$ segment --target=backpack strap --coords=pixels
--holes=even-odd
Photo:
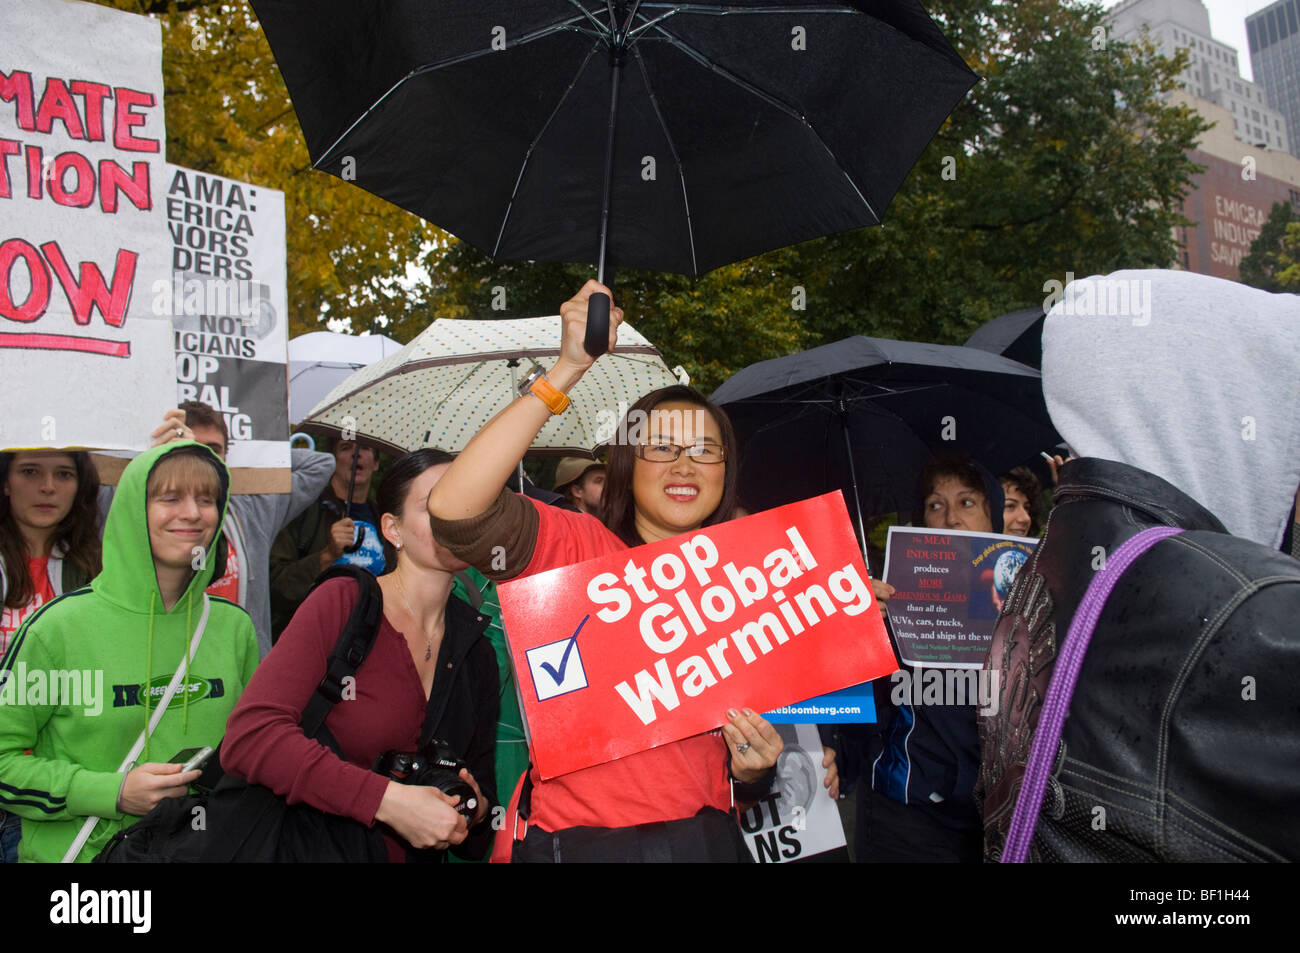
[[[381,623],[383,604],[382,592],[375,575],[357,566],[341,565],[329,568],[319,576],[313,585],[312,591],[328,580],[341,577],[353,578],[359,586],[358,598],[328,660],[325,674],[303,711],[301,726],[306,737],[316,737],[333,706],[341,699],[346,686],[344,680],[350,676],[354,676],[372,648]]]
[[[483,593],[479,589],[477,585],[468,572],[463,570],[455,572],[454,577],[461,582],[465,589],[466,599],[475,610],[480,609],[484,600]]]
[[[1120,578],[1133,562],[1162,540],[1183,532],[1182,528],[1162,526],[1146,529],[1127,540],[1107,559],[1105,568],[1094,576],[1072,620],[1052,674],[1033,739],[1029,756],[1001,859],[1002,863],[1022,863],[1026,861],[1039,818],[1046,787],[1056,756],[1065,719],[1089,643],[1105,605]]]

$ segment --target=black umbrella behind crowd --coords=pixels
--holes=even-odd
[[[748,0],[705,4],[601,0],[469,0],[431,4],[392,0],[252,0],[291,95],[314,164],[440,226],[495,258],[596,263],[603,282],[607,268],[636,267],[694,275],[782,246],[879,222],[897,189],[948,114],[977,79],[916,0],[828,3],[811,0]]]
[[[914,489],[921,466],[933,455],[965,452],[997,474],[1059,441],[1046,410],[1039,372],[1016,362],[970,348],[856,336],[801,353],[754,364],[737,373],[711,395],[732,417],[740,443],[740,493],[744,505],[759,510],[840,489],[863,534],[864,517],[896,512],[913,516]]]
[[[1037,369],[1041,369],[1042,359],[1042,335],[1045,318],[1045,310],[1040,306],[1007,313],[989,321],[974,331],[966,341],[965,346],[1000,355]]]

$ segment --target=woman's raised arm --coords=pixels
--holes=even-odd
[[[428,510],[431,516],[444,520],[468,519],[482,514],[495,500],[552,412],[537,396],[529,394],[515,400],[493,418],[477,433],[434,487],[428,499]],[[588,300],[595,291],[610,294],[609,289],[590,279],[575,296],[561,307],[562,337],[559,358],[546,374],[550,383],[563,393],[567,393],[595,361],[583,348]],[[611,307],[609,349],[613,351],[623,314],[621,308]]]

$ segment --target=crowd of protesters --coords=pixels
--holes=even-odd
[[[651,421],[643,442],[610,446],[607,459],[562,458],[551,492],[509,482],[536,434],[557,409],[544,390],[523,395],[490,421],[458,456],[427,449],[387,461],[364,438],[334,441],[330,453],[293,449],[289,493],[232,494],[224,416],[198,401],[165,412],[150,449],[127,465],[115,487],[103,486],[87,452],[33,451],[0,454],[0,679],[39,669],[102,672],[98,696],[0,705],[0,841],[3,861],[91,860],[136,819],[187,791],[203,769],[186,764],[193,749],[216,748],[221,768],[286,800],[381,831],[388,860],[494,859],[748,861],[734,809],[767,796],[784,743],[770,724],[738,699],[715,731],[545,781],[531,766],[495,584],[739,518],[738,444],[726,413],[690,387],[674,386],[647,394],[628,411]],[[1096,568],[1093,546],[1112,552],[1145,526],[1184,530],[1158,550],[1156,586],[1125,576],[1111,597],[1119,615],[1098,635],[1079,682],[1090,703],[1071,719],[1035,859],[1300,859],[1300,836],[1286,806],[1300,802],[1300,725],[1287,708],[1300,667],[1300,570],[1294,521],[1300,486],[1300,315],[1286,297],[1190,274],[1150,271],[1158,329],[1052,314],[1044,327],[1044,387],[1051,415],[1072,454],[1052,457],[1048,491],[1027,465],[996,476],[975,459],[939,456],[917,474],[916,525],[1044,538],[1000,611],[987,668],[1001,671],[1001,704],[987,717],[972,704],[892,704],[878,691],[879,727],[822,733],[829,795],[856,790],[854,854],[859,861],[975,861],[999,858],[1054,658]],[[376,575],[383,612],[353,697],[325,718],[330,744],[304,733],[301,714],[330,671],[331,653],[362,595],[357,577],[316,579],[341,564]],[[387,751],[417,751],[437,738],[461,759],[462,794],[402,783],[375,770]],[[563,306],[558,361],[545,373],[551,389],[565,394],[595,362],[582,345],[592,281]],[[1089,796],[1102,801],[1110,789],[1111,832],[1087,830]],[[1223,354],[1221,316],[1230,312],[1241,347]],[[1250,705],[1225,704],[1244,678],[1254,679]],[[682,435],[683,411],[702,411],[703,429]],[[1243,438],[1241,418],[1268,418]],[[1161,685],[1162,699],[1143,701],[1143,686]],[[1152,800],[1164,804],[1164,826],[1152,822]],[[894,590],[874,580],[882,609]],[[611,347],[623,314],[611,309]]]

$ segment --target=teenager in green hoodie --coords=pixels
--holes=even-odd
[[[19,861],[61,861],[89,817],[100,817],[76,860],[91,861],[113,835],[167,797],[183,795],[200,772],[179,773],[180,765],[167,762],[183,749],[220,744],[228,717],[259,659],[254,629],[247,612],[230,602],[203,594],[214,573],[215,559],[204,559],[225,514],[229,487],[228,469],[208,448],[186,440],[152,448],[125,468],[107,519],[103,543],[103,570],[89,585],[47,603],[20,627],[0,665],[0,808],[23,817]],[[158,706],[166,688],[183,659],[186,674],[132,769],[118,770]],[[207,622],[196,652],[188,651],[206,609]]]

